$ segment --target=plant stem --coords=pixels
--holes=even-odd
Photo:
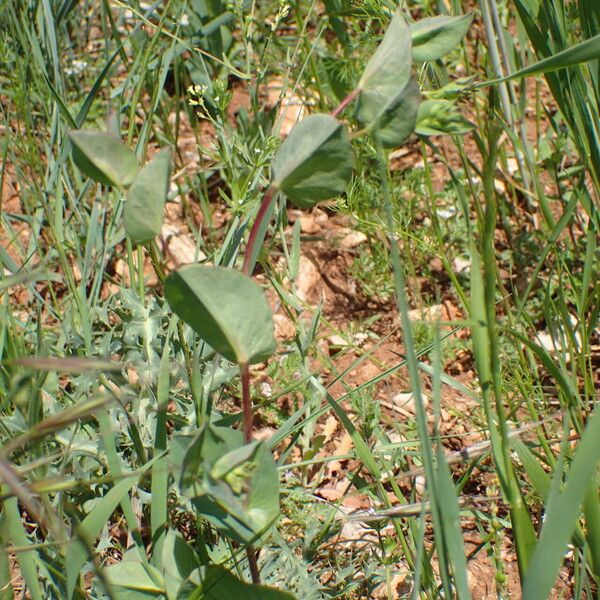
[[[261,237],[261,230],[265,229],[265,221],[268,217],[270,208],[275,196],[277,189],[271,184],[264,195],[249,236],[244,257],[242,271],[245,275],[251,276],[256,262],[257,252],[257,246],[262,243],[264,236],[264,231]],[[358,96],[360,89],[355,87],[330,114],[335,118]]]
[[[256,551],[254,547],[248,546],[246,549],[247,556],[253,584],[260,585],[261,582],[260,577],[260,573],[258,567]]]
[[[337,108],[331,111],[330,115],[337,118],[343,111],[358,95],[360,91],[360,88],[355,88],[344,98]]]
[[[243,425],[244,439],[245,443],[249,443],[252,439],[252,405],[250,395],[250,381],[249,368],[247,364],[241,364],[240,367],[241,371],[242,393],[243,421]]]
[[[259,233],[263,225],[263,223],[269,212],[269,209],[274,198],[275,188],[271,185],[265,193],[251,231],[246,248],[242,270],[245,275],[251,276],[256,262],[256,245],[262,243]]]
[[[250,377],[248,364],[240,364],[241,373],[242,391],[243,419],[243,424],[244,442],[247,444],[252,441],[252,407],[250,393]],[[260,575],[258,567],[256,550],[251,546],[246,546],[246,552],[253,584],[260,584]]]

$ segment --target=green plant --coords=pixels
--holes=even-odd
[[[11,314],[9,302],[3,303],[1,332],[3,420],[0,459],[3,500],[0,537],[13,548],[30,596],[41,597],[292,598],[286,588],[303,598],[370,596],[381,583],[388,598],[395,597],[391,566],[403,560],[411,588],[405,595],[470,597],[460,518],[465,487],[480,455],[454,480],[440,430],[443,384],[481,402],[495,472],[508,514],[490,516],[491,528],[512,528],[525,597],[550,591],[568,541],[576,548],[582,589],[598,575],[597,421],[586,353],[598,315],[597,295],[588,291],[594,278],[595,224],[590,217],[589,240],[555,268],[572,283],[565,295],[554,281],[541,305],[548,322],[558,321],[570,361],[554,357],[524,334],[532,282],[511,311],[495,255],[496,225],[501,210],[495,186],[501,124],[517,150],[519,141],[499,114],[494,90],[484,105],[484,129],[461,117],[456,98],[506,81],[598,59],[595,37],[491,82],[442,85],[423,102],[413,63],[420,62],[420,80],[444,84],[439,62],[467,34],[472,15],[426,18],[409,25],[398,8],[362,74],[344,71],[344,81],[326,81],[306,34],[326,17],[352,66],[351,32],[344,19],[353,12],[346,2],[326,2],[325,17],[297,2],[293,23],[299,33],[292,50],[272,32],[290,16],[283,7],[265,27],[263,8],[212,2],[173,3],[132,15],[147,27],[121,39],[110,7],[105,7],[101,22],[113,49],[79,111],[65,93],[56,34],[67,35],[68,5],[55,14],[47,2],[31,7],[45,27],[42,45],[17,6],[4,9],[20,49],[33,45],[36,94],[50,94],[51,104],[39,102],[54,130],[46,149],[50,162],[44,185],[33,189],[27,224],[51,237],[48,245],[37,239],[29,249],[15,241],[22,266],[5,251],[0,256],[11,277],[2,281],[0,292],[21,286],[61,325],[51,328]],[[337,398],[319,378],[311,361],[322,309],[304,322],[304,306],[295,290],[301,251],[301,223],[286,233],[285,200],[304,210],[345,193],[356,168],[355,187],[368,172],[368,194],[378,195],[367,221],[388,239],[393,281],[380,284],[395,291],[404,348],[401,362],[355,387],[343,378],[377,351],[377,343],[333,376],[347,391]],[[440,133],[461,136],[474,129],[483,167],[468,159],[455,136],[465,173],[453,172],[452,191],[463,213],[458,243],[471,254],[470,279],[450,275],[455,294],[469,314],[465,324],[471,329],[479,389],[474,392],[442,371],[440,331],[436,327],[415,337],[409,316],[407,282],[416,259],[408,256],[415,236],[406,231],[415,202],[398,218],[401,188],[389,172],[388,150],[402,144],[414,133],[421,137],[423,153]],[[184,66],[193,84],[208,86],[200,95],[219,143],[198,177],[187,177],[178,194],[198,196],[210,224],[211,179],[218,171],[230,187],[218,191],[227,204],[228,225],[195,241],[210,254],[203,264],[179,266],[164,249],[163,224],[171,184],[171,109],[181,107],[164,92],[169,77],[180,94]],[[322,109],[335,100],[337,108],[303,118],[280,145],[269,134],[273,119],[259,110],[259,87],[253,88],[250,113],[237,114],[237,130],[228,124],[232,96],[225,72],[246,80],[252,78],[252,45],[266,39],[257,63],[258,80],[267,72],[266,47],[278,44],[310,74],[308,96]],[[312,495],[330,457],[319,456],[326,438],[315,435],[316,420],[331,410],[353,444],[342,458],[357,461],[347,485],[381,507],[377,535],[363,555],[346,559],[335,547],[340,507],[313,504]],[[267,441],[255,442],[252,401],[251,366],[276,358],[273,316],[261,285],[251,278],[259,262],[297,326],[287,366],[294,372],[274,395],[298,394],[293,410]],[[515,441],[510,422],[523,406],[539,425],[539,404],[526,398],[542,367],[556,383],[565,421],[558,454],[543,430],[532,444]],[[402,454],[398,460],[376,445],[389,437],[381,424],[381,408],[372,401],[377,384],[407,366],[416,419],[404,431],[418,436],[391,445]],[[127,98],[117,115],[128,115],[127,145],[113,134],[81,129],[115,61],[123,59]],[[567,213],[555,223],[546,213],[549,236],[534,273],[536,279],[580,202],[594,215],[585,186],[574,186]],[[433,246],[450,272],[428,167],[420,188],[431,204],[431,240],[419,246],[423,256]],[[417,500],[417,486],[407,492],[398,482],[397,464],[404,468],[409,456],[422,465],[426,483],[418,502],[402,512],[391,501]],[[53,286],[45,297],[37,283],[53,284],[56,278],[26,264],[34,248],[65,274],[64,297]],[[118,282],[110,257],[115,247],[129,280],[103,299],[102,280]],[[360,14],[370,25],[390,15],[385,3],[372,2]],[[31,155],[35,156],[37,111],[24,110]],[[181,39],[184,13],[199,37],[201,51]],[[276,531],[281,505],[294,516],[286,540]],[[110,521],[126,521],[126,540],[115,541],[106,528]],[[153,139],[165,147],[140,169],[139,162]],[[537,539],[534,493],[548,515]],[[280,486],[280,473],[296,466],[287,462],[297,449],[302,455],[297,470]],[[53,345],[70,359],[21,358],[28,353],[45,355]],[[433,413],[428,415],[422,391],[424,376],[431,387]],[[3,553],[0,578],[10,595],[10,567]],[[77,179],[68,161],[70,147],[75,165],[99,185]],[[95,575],[91,588],[79,573],[89,557]],[[507,394],[507,382],[523,388],[521,405]],[[577,330],[570,331],[569,304],[579,305]],[[127,367],[91,358],[111,355],[127,360]],[[569,448],[569,426],[582,438],[576,451]],[[282,256],[283,274],[271,275],[275,252]],[[12,228],[11,241],[18,240],[18,219],[2,215]],[[501,362],[507,354],[516,372],[505,378]],[[424,544],[428,515],[433,521],[432,545]],[[101,565],[102,549],[112,551],[115,564]],[[186,514],[187,526],[176,526],[174,514]],[[146,265],[154,272],[156,289],[151,290]],[[25,514],[37,524],[34,531],[21,520]],[[301,525],[309,532],[305,541],[294,529]],[[245,234],[250,227],[242,261],[238,260]],[[143,106],[143,123],[135,121],[139,105]],[[582,504],[586,527],[577,524]],[[23,106],[36,102],[20,92]],[[241,397],[242,415],[231,406]],[[136,50],[130,62],[124,44]],[[392,518],[391,532],[379,526]],[[493,533],[481,545],[498,542]],[[241,36],[228,29],[237,21]],[[119,130],[111,116],[108,129]]]

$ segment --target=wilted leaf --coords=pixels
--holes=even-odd
[[[421,103],[419,108],[416,126],[416,133],[420,135],[427,136],[447,134],[463,134],[472,130],[475,126],[465,118],[460,112],[458,106],[454,102],[447,100],[428,100]]]
[[[250,278],[235,270],[228,268],[196,264],[183,267],[168,276],[165,286],[165,296],[174,312],[214,349],[230,361],[240,364],[251,364],[261,362],[270,357],[275,350],[274,327],[271,311],[263,291],[259,285]]]
[[[150,241],[162,231],[164,207],[168,191],[171,166],[171,157],[172,153],[170,148],[164,148],[147,164],[140,171],[133,182],[128,192],[124,211],[125,229],[134,244],[142,244]]]
[[[449,52],[458,45],[467,32],[472,22],[473,14],[469,13],[461,16],[439,16],[422,19],[410,26],[410,31],[412,36],[413,56],[414,60],[421,62],[437,60]]]
[[[296,205],[301,208],[311,207],[320,201],[334,197],[344,192],[352,174],[354,157],[349,137],[343,125],[330,115],[316,114],[308,117],[296,125],[282,144],[272,163],[273,177],[273,186],[280,190]]]
[[[391,22],[380,45],[368,63],[358,86],[359,92],[357,108],[357,118],[375,137],[383,146],[392,147],[402,144],[414,130],[420,97],[418,85],[411,77],[412,61],[410,32],[399,8]]]
[[[117,138],[107,133],[98,131],[73,130],[68,133],[73,145],[73,159],[75,163],[82,172],[96,181],[106,185],[112,185],[123,188],[128,188],[134,180],[139,170],[138,161],[133,151]]]

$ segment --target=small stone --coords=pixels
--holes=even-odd
[[[337,347],[343,347],[348,345],[348,342],[341,336],[337,334],[333,334],[335,335],[331,335],[328,339],[330,346]]]
[[[303,301],[308,301],[309,297],[315,290],[321,278],[318,270],[312,261],[302,254],[300,257],[298,274],[296,280],[297,296]]]
[[[453,262],[453,268],[456,274],[460,274],[468,272],[470,268],[470,260],[465,259],[461,257],[456,257]]]
[[[294,324],[286,315],[280,313],[276,313],[273,317],[275,333],[275,338],[278,340],[287,340],[292,338],[295,336],[296,330]]]
[[[364,233],[360,231],[351,231],[343,237],[340,241],[340,246],[344,249],[349,250],[357,247],[368,239]]]
[[[304,214],[300,217],[301,227],[301,232],[309,235],[313,235],[317,233],[320,229],[319,224],[315,220],[314,216],[310,214]]]
[[[400,409],[404,410],[414,415],[416,411],[414,395],[412,392],[402,392],[397,394],[392,397],[392,403]],[[426,410],[429,400],[422,392],[421,396],[423,405]]]
[[[415,477],[414,486],[415,492],[416,490],[417,495],[422,496],[424,495],[426,486],[426,481],[424,476],[423,475],[419,475]]]
[[[441,319],[442,315],[442,306],[439,304],[431,306],[409,310],[409,317],[411,321],[436,321]]]

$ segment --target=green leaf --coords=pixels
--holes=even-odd
[[[460,112],[455,102],[447,100],[428,100],[421,103],[419,107],[415,132],[420,135],[427,136],[449,134],[463,134],[471,131],[474,127]]]
[[[570,67],[596,59],[600,59],[600,34],[593,37],[542,60],[516,72],[508,76],[490,81],[479,83],[475,88],[485,87],[498,84],[509,80],[522,78],[528,76],[551,72]]]
[[[373,118],[369,127],[377,141],[385,148],[397,147],[405,142],[415,130],[420,102],[421,101],[420,90],[416,80],[410,79],[404,89],[383,108],[376,113],[372,113]],[[366,103],[363,107],[363,116],[368,117],[369,112]],[[372,105],[371,108],[378,110],[376,105]]]
[[[228,360],[241,364],[251,364],[264,361],[272,355],[275,349],[274,326],[270,308],[263,291],[259,285],[250,278],[235,270],[222,267],[194,264],[182,268],[174,272],[167,278],[165,286],[165,296],[174,312],[183,320],[205,341]]]
[[[412,61],[410,32],[399,9],[394,16],[380,45],[368,63],[358,86],[359,92],[357,107],[357,119],[373,134],[377,141],[385,147],[394,147],[404,143],[414,130],[420,101],[419,85],[411,77]]]
[[[123,188],[128,188],[133,182],[139,170],[138,161],[133,151],[117,138],[107,133],[97,131],[73,130],[68,134],[73,146],[73,159],[75,163],[82,172],[96,181],[106,185],[112,185]]]
[[[349,137],[344,126],[332,116],[324,114],[317,114],[307,117],[295,126],[281,146],[272,162],[273,186],[281,191],[299,208],[308,208],[323,200],[337,196],[345,191],[352,174],[354,158]]]
[[[458,45],[467,32],[472,22],[473,14],[469,13],[461,16],[438,16],[423,19],[411,25],[410,30],[412,37],[412,52],[414,60],[421,62],[437,60],[449,52]]]
[[[116,596],[121,600],[131,599],[132,600],[157,598],[165,593],[164,587],[156,582],[163,580],[160,574],[154,567],[148,564],[143,564],[137,561],[124,559],[120,562],[109,567],[105,571],[105,575],[107,580],[115,590]]]
[[[182,585],[187,581],[190,576],[200,565],[196,554],[179,533],[170,529],[165,536],[162,554],[162,560],[164,573],[165,587],[168,600],[175,600]]]
[[[244,446],[241,432],[228,428],[211,425],[203,428],[196,436],[180,435],[174,436],[170,458],[172,467],[179,476],[179,485],[181,493],[192,500],[196,509],[215,527],[230,537],[242,543],[254,543],[272,524],[279,515],[279,477],[274,459],[265,444],[256,442]]]
[[[203,483],[204,493],[194,500],[194,506],[218,529],[240,543],[253,544],[263,535],[279,516],[279,477],[275,462],[270,451],[263,442],[255,442],[232,451],[220,458],[205,475]]]
[[[247,600],[296,600],[292,594],[270,587],[259,585],[253,585],[242,582],[221,566],[216,565],[212,565],[206,568],[202,583],[198,590],[194,592],[192,598],[206,600],[220,600],[237,598]]]
[[[549,596],[569,541],[577,524],[581,505],[590,488],[590,484],[595,484],[596,469],[600,456],[600,410],[596,409],[588,422],[572,462],[563,490],[548,507],[539,542],[531,559],[523,584],[523,600],[532,600]],[[554,476],[560,478],[563,474],[557,471]]]
[[[136,483],[139,477],[135,475],[124,479],[119,482],[102,498],[97,502],[92,510],[81,523],[78,528],[79,535],[91,545],[100,534],[103,528],[116,508],[132,486]],[[67,583],[67,599],[72,597],[82,568],[88,558],[87,548],[78,540],[74,540],[68,545],[66,561]]]
[[[151,241],[156,235],[160,234],[163,222],[163,214],[169,186],[172,152],[170,148],[164,148],[147,164],[140,171],[133,182],[128,192],[124,212],[125,229],[134,244],[141,244]]]

